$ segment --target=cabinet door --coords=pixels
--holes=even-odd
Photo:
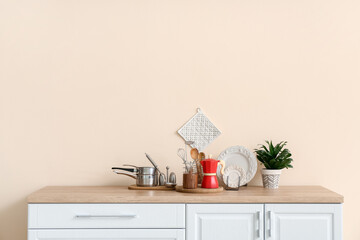
[[[266,240],[334,240],[342,240],[342,204],[265,204],[265,232]]]
[[[186,239],[191,240],[263,240],[263,212],[264,204],[189,204],[186,208]]]
[[[83,229],[75,230],[70,229],[66,230],[28,230],[28,240],[108,240],[145,240],[149,239],[154,240],[154,239],[161,240],[185,240],[185,229],[120,229],[116,230],[104,229]]]

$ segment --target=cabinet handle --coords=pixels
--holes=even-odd
[[[273,220],[272,217],[273,219],[273,215],[272,211],[269,211],[269,237],[272,237],[272,224]]]
[[[258,224],[257,233],[257,238],[260,238],[260,211],[258,211],[257,214],[257,220]]]
[[[127,214],[111,215],[99,215],[83,214],[78,214],[74,216],[77,218],[135,218],[138,216],[135,214]]]

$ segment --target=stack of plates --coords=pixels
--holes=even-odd
[[[220,171],[220,166],[217,170],[217,175],[219,179],[222,186],[225,186],[225,181],[229,187],[238,187],[239,181],[240,176],[240,184],[241,186],[245,185],[253,179],[257,170],[257,161],[255,155],[251,151],[246,148],[242,146],[233,146],[226,149],[218,156],[218,160],[223,160],[225,163],[225,169],[224,174],[225,175],[221,176]]]

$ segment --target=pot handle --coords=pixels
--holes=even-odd
[[[112,167],[112,170],[122,170],[130,172],[137,172],[136,169],[132,168],[126,168],[116,167]]]
[[[120,172],[113,169],[113,172],[117,174],[124,175],[131,177],[135,179],[136,179],[136,176],[132,175],[132,174]]]
[[[221,167],[221,169],[220,172],[222,176],[224,173],[225,166],[225,162],[223,160],[219,160],[219,163],[218,163]]]
[[[138,167],[134,165],[128,164],[123,164],[123,166],[127,166],[136,168],[137,170]]]

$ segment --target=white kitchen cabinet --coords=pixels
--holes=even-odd
[[[191,240],[263,240],[263,212],[264,204],[188,204],[186,210],[186,239]]]
[[[342,204],[265,204],[265,239],[268,240],[342,240]]]
[[[185,230],[181,229],[116,229],[63,229],[59,230],[28,230],[28,240],[145,240],[149,239],[154,240],[185,240]]]
[[[342,210],[343,196],[319,186],[285,186],[275,190],[271,190],[258,187],[245,187],[237,191],[226,191],[215,194],[186,194],[173,191],[135,191],[129,190],[125,187],[46,187],[30,195],[28,199],[28,240],[186,240],[342,240]]]
[[[185,240],[185,231],[187,240],[327,240],[342,240],[342,204],[29,204],[28,240],[144,240],[148,239],[167,240]]]

